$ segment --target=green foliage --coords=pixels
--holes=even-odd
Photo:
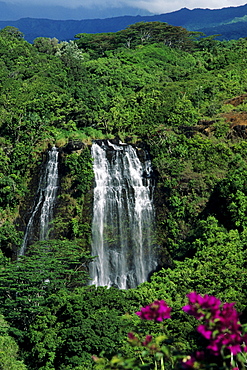
[[[17,175],[14,174],[7,176],[0,175],[0,207],[8,205],[11,207],[17,205],[20,199],[23,194],[20,189],[18,189],[19,186],[18,182],[20,182],[20,178]]]
[[[99,34],[79,34],[76,41],[59,43],[57,39],[37,38],[32,45],[25,41],[20,31],[10,26],[0,31],[0,243],[4,256],[1,254],[0,310],[11,325],[10,331],[18,341],[21,355],[31,369],[90,369],[94,367],[91,355],[99,356],[102,350],[107,362],[115,352],[131,358],[135,350],[125,345],[124,338],[132,325],[141,337],[147,328],[151,334],[162,335],[151,322],[141,329],[139,321],[129,314],[153,300],[165,298],[174,308],[174,321],[167,326],[165,335],[174,337],[176,348],[186,351],[197,350],[201,345],[194,332],[195,322],[179,311],[184,302],[184,295],[192,290],[219,296],[223,300],[236,301],[239,309],[246,310],[246,169],[247,151],[245,126],[247,79],[246,61],[247,43],[245,39],[234,41],[218,41],[213,37],[202,37],[196,41],[193,34],[182,28],[158,22],[132,24],[126,29],[115,33]],[[151,281],[125,292],[114,289],[86,287],[88,262],[92,259],[84,249],[89,249],[91,228],[91,188],[93,179],[92,160],[89,149],[93,139],[112,138],[116,135],[130,142],[145,141],[149,147],[156,176],[156,188],[154,196],[157,218],[157,240],[160,247],[160,271],[153,274]],[[8,261],[5,257],[13,258],[13,252],[21,243],[22,234],[19,230],[29,193],[33,194],[33,184],[44,150],[55,143],[61,150],[61,185],[53,227],[53,233],[57,239],[38,243],[30,247],[29,254],[14,261]],[[17,348],[8,333],[3,333],[3,344],[9,351],[9,359],[18,365]],[[83,150],[66,152],[66,144],[74,139],[84,143]],[[120,366],[131,367],[137,366],[134,360]],[[241,131],[234,130],[241,121]],[[234,113],[239,121],[233,121]]]
[[[115,355],[109,362],[104,358],[93,356],[93,358],[96,363],[95,369],[134,369],[139,370],[144,369],[148,370],[159,369],[163,370],[168,369],[183,369],[187,368],[200,369],[219,369],[224,370],[236,368],[240,369],[244,369],[246,361],[245,348],[246,325],[242,326],[239,320],[239,315],[236,309],[232,303],[223,302],[214,296],[206,294],[202,295],[194,291],[187,294],[189,301],[186,305],[180,308],[185,312],[198,320],[197,329],[202,343],[201,350],[193,353],[189,353],[182,351],[174,345],[174,340],[163,333],[155,336],[148,334],[150,332],[145,331],[146,336],[142,338],[131,331],[128,335],[128,344],[133,347],[133,352],[130,356]],[[164,300],[157,300],[142,308],[136,313],[142,320],[142,326],[145,326],[145,321],[160,322],[160,331],[164,332],[169,324],[165,319],[174,319],[170,314],[172,310]]]
[[[125,294],[117,289],[101,287],[96,288],[92,286],[78,289],[74,293],[67,295],[61,291],[59,295],[52,295],[48,301],[49,310],[36,319],[35,323],[31,327],[31,340],[32,352],[30,361],[35,364],[34,369],[47,366],[49,362],[51,367],[64,369],[77,368],[93,369],[92,355],[99,355],[103,350],[107,357],[113,355],[121,345],[126,334],[126,324],[123,324],[121,316],[125,313],[126,308],[128,304],[125,299]]]
[[[176,103],[171,112],[168,119],[168,123],[174,127],[175,126],[187,125],[188,126],[195,125],[198,121],[199,116],[197,111],[196,110],[193,106],[191,101],[187,99],[183,98],[181,100]]]
[[[192,34],[182,27],[172,26],[162,22],[140,22],[129,26],[127,29],[114,33],[92,34],[91,35],[85,34],[78,34],[75,36],[78,40],[77,42],[79,47],[91,53],[94,58],[107,55],[107,52],[125,47],[130,48],[134,48],[136,47],[159,42],[169,46],[170,47],[185,50],[190,50],[193,45]]]
[[[18,232],[15,227],[11,222],[7,221],[6,221],[1,225],[0,230],[0,244],[1,250],[6,256],[11,257],[13,253],[13,246],[18,247],[21,243],[21,241],[23,237],[23,233],[22,232]]]
[[[90,189],[92,182],[94,176],[92,166],[92,158],[89,150],[87,147],[80,152],[81,153],[74,152],[71,154],[66,156],[66,164],[68,168],[73,179],[73,184],[72,186],[76,188],[76,196],[87,193],[86,192]]]
[[[23,34],[23,33],[18,30],[18,28],[11,26],[7,26],[0,31],[1,36],[3,36],[9,39],[13,40],[18,39],[22,39],[24,35]]]
[[[39,37],[35,39],[33,43],[33,46],[38,49],[39,52],[49,54],[55,54],[57,51],[59,47],[59,43],[58,39],[55,38]]]
[[[50,294],[58,291],[63,288],[69,291],[86,283],[88,278],[87,269],[87,265],[91,259],[89,255],[81,250],[81,248],[74,243],[67,241],[51,241],[39,242],[29,247],[28,255],[19,257],[18,261],[6,263],[1,269],[0,273],[1,277],[0,294],[1,310],[13,327],[13,331],[18,330],[21,332],[26,330],[35,317],[41,312],[45,304],[45,300]]]
[[[220,182],[216,190],[215,194],[218,198],[218,208],[217,212],[218,216],[222,223],[226,225],[230,229],[234,229],[236,228],[242,231],[246,228],[247,215],[246,192],[246,179],[247,174],[245,162],[240,161],[242,160],[238,156],[232,164],[234,167],[228,172],[227,177]]]
[[[26,370],[27,368],[22,361],[18,360],[18,346],[12,337],[8,335],[8,325],[3,316],[1,314],[0,319],[0,328],[1,332],[0,339],[0,366],[1,370]]]

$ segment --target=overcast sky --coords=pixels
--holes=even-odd
[[[148,10],[149,12],[158,14],[165,13],[173,11],[178,10],[184,7],[191,9],[196,8],[208,8],[213,9],[234,6],[244,5],[247,1],[235,0],[120,0],[122,1],[116,0],[66,0],[0,0],[10,4],[17,3],[23,5],[58,5],[63,6],[67,8],[76,8],[81,6],[89,8],[102,8],[130,6],[136,8]]]

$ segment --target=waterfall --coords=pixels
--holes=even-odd
[[[57,192],[58,186],[58,149],[55,147],[48,151],[48,157],[44,169],[41,174],[38,189],[36,196],[36,200],[34,204],[31,216],[26,227],[25,233],[23,241],[21,248],[19,252],[19,256],[24,255],[27,247],[34,240],[45,240],[48,236],[49,226],[53,216],[53,210]]]
[[[115,286],[122,289],[133,288],[147,280],[148,276],[156,267],[153,236],[154,220],[155,214],[152,199],[152,195],[154,188],[152,176],[151,162],[147,159],[140,161],[137,154],[137,150],[130,145],[123,144],[115,145],[109,142],[100,141],[92,144],[92,156],[94,160],[94,169],[95,179],[92,234],[92,255],[97,256],[91,264],[91,284],[98,286]]]

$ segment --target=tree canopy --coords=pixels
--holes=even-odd
[[[164,335],[152,322],[146,322],[143,328],[133,313],[154,300],[163,299],[173,306],[174,320],[167,325],[165,335],[175,338],[177,349],[189,352],[200,349],[201,344],[195,331],[195,319],[180,312],[187,293],[194,290],[201,294],[217,295],[222,301],[235,301],[243,322],[247,322],[246,313],[246,248],[247,204],[246,200],[247,122],[247,69],[246,65],[247,39],[223,41],[216,40],[215,35],[208,37],[160,22],[140,22],[116,33],[96,34],[79,33],[73,41],[60,41],[54,38],[37,38],[32,45],[25,41],[20,31],[12,26],[0,31],[0,176],[0,306],[1,322],[0,345],[1,365],[3,369],[77,370],[98,369],[91,356],[103,356],[107,362],[116,353],[126,356],[133,356],[134,350],[129,347],[124,339],[132,327],[142,335],[146,330],[155,335]],[[150,155],[155,177],[156,243],[159,247],[159,266],[148,282],[127,291],[88,285],[88,266],[92,259],[90,255],[93,175],[90,147],[94,139],[112,139],[117,138],[124,142],[143,145]],[[59,149],[59,188],[56,206],[48,240],[32,244],[24,257],[17,257],[35,197],[39,178],[47,150],[55,144]],[[6,348],[4,355],[1,348]]]

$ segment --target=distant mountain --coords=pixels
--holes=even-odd
[[[106,18],[128,15],[151,15],[151,13],[143,9],[125,6],[111,7],[106,8],[106,7],[98,5],[99,6],[93,8],[80,6],[76,8],[72,8],[63,6],[47,5],[48,4],[43,5],[29,4],[28,5],[15,3],[8,3],[0,0],[0,20],[2,21],[17,20],[21,18],[45,18],[56,20],[66,20],[70,19],[77,20],[85,19]]]
[[[233,39],[246,38],[247,36],[247,22],[236,22],[232,23],[219,25],[217,25],[213,27],[199,29],[198,31],[202,32],[207,35],[221,35],[216,37],[217,39],[224,40],[229,40]]]
[[[116,32],[125,28],[130,25],[141,21],[146,22],[156,21],[165,22],[175,26],[181,26],[192,31],[203,31],[206,35],[221,34],[221,39],[237,39],[241,37],[247,37],[247,4],[239,7],[231,7],[213,10],[205,9],[196,9],[190,10],[186,8],[166,14],[143,16],[139,15],[135,16],[123,16],[106,18],[75,20],[58,20],[31,18],[22,18],[18,20],[8,21],[0,21],[0,29],[8,25],[16,27],[23,32],[27,41],[31,42],[36,38],[41,36],[46,37],[55,37],[60,40],[72,40],[77,33],[93,33]]]

